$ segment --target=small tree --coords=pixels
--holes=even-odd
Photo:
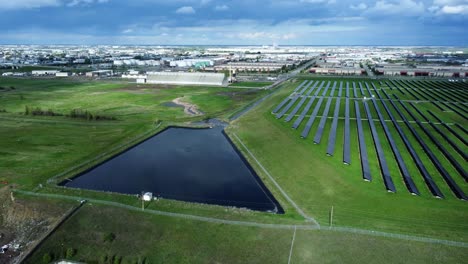
[[[45,264],[50,264],[48,263],[52,262],[52,257],[50,253],[46,253],[43,255],[42,262]]]
[[[72,258],[75,254],[76,253],[75,249],[71,248],[68,248],[66,251],[66,259],[68,259]]]

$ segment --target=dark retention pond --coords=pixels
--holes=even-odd
[[[163,198],[202,203],[249,208],[255,210],[283,213],[283,209],[264,185],[255,172],[225,134],[222,127],[216,127],[209,129],[201,129],[170,127],[140,144],[77,176],[71,181],[65,181],[63,185],[70,187],[130,194],[139,194],[143,191],[148,191]]]

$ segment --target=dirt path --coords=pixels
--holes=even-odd
[[[200,111],[196,105],[185,102],[183,102],[181,97],[180,97],[173,100],[171,101],[176,104],[184,107],[184,112],[189,115],[193,116],[198,115],[203,115],[203,112]]]

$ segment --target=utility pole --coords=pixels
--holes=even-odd
[[[333,214],[334,208],[332,204],[330,215],[330,228],[332,228],[333,224]]]

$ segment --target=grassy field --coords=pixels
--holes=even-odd
[[[274,82],[250,82],[244,81],[246,82],[238,82],[230,84],[229,86],[234,87],[238,87],[236,86],[243,87],[262,87],[267,86],[272,84]]]
[[[0,143],[2,147],[0,151],[0,181],[6,181],[28,188],[34,187],[56,174],[84,161],[91,159],[101,153],[130,140],[146,132],[154,130],[157,124],[162,123],[160,129],[171,124],[183,124],[212,117],[225,119],[252,100],[265,93],[265,91],[238,90],[233,88],[153,86],[119,83],[40,79],[33,80],[25,79],[1,78],[0,83],[7,87],[12,86],[16,89],[0,92],[0,106],[5,112],[0,113],[1,126],[0,127]],[[67,115],[73,109],[87,110],[94,114],[113,117],[117,120],[103,121],[89,121],[61,116],[38,116],[24,115],[26,106],[32,109],[39,107],[44,110],[49,109],[56,113]],[[181,107],[170,107],[166,104],[179,97],[183,97],[185,101],[196,104],[205,114],[201,116],[188,116]]]
[[[85,205],[76,216],[69,220],[44,243],[26,263],[42,263],[43,255],[48,254],[57,259],[65,257],[67,249],[74,252],[71,259],[91,263],[112,263],[112,260],[119,259],[123,263],[161,263],[165,262],[176,263],[288,263],[293,234],[294,230],[288,230],[237,226],[200,222],[135,212],[96,205]],[[338,233],[331,231],[309,231],[297,230],[291,258],[291,263],[366,263],[371,260],[377,263],[403,263],[409,261],[413,263],[461,263],[466,257],[466,251],[460,248],[394,239],[347,233]]]
[[[170,125],[191,125],[195,122],[214,117],[225,120],[257,98],[266,95],[270,91],[232,88],[140,85],[110,81],[0,78],[0,86],[16,88],[0,91],[0,182],[12,185],[19,189],[107,201],[138,207],[141,203],[134,196],[59,187],[47,180],[59,174],[58,180],[69,177],[96,164]],[[373,182],[362,182],[355,121],[351,121],[351,165],[342,165],[343,138],[338,135],[334,157],[327,157],[325,153],[331,121],[327,121],[321,144],[314,145],[311,139],[318,125],[316,121],[307,140],[299,138],[307,117],[297,131],[290,128],[292,124],[276,118],[269,112],[303,80],[287,81],[276,93],[228,127],[227,131],[286,212],[283,216],[240,209],[167,200],[161,200],[148,205],[147,209],[223,219],[264,223],[301,225],[306,223],[234,137],[234,133],[240,137],[250,150],[292,199],[309,215],[317,219],[324,228],[329,225],[330,207],[334,208],[333,225],[409,234],[468,242],[468,209],[466,203],[455,198],[441,177],[435,177],[435,181],[447,197],[443,200],[433,198],[422,180],[416,167],[409,162],[408,166],[421,193],[420,197],[410,196],[399,174],[393,176],[398,193],[392,194],[385,192],[367,122],[364,122]],[[27,263],[41,263],[46,252],[57,259],[64,256],[66,249],[73,249],[72,259],[95,263],[110,263],[112,257],[122,259],[121,263],[135,263],[144,259],[149,263],[171,262],[188,263],[272,263],[288,261],[293,230],[273,229],[216,224],[148,214],[91,203],[70,219],[29,259]],[[409,260],[416,263],[445,262],[459,262],[466,257],[466,249],[371,236],[329,231],[308,231],[298,230],[292,256],[293,263],[338,263],[348,260],[353,263],[376,261],[400,263]],[[116,118],[112,120],[89,121],[65,116],[73,109],[87,110],[91,113]],[[204,115],[190,116],[184,113],[183,108],[173,106],[170,101],[181,96],[186,101],[197,105]],[[26,107],[48,109],[63,116],[33,116],[24,114]],[[453,112],[436,113],[449,122],[462,122]],[[379,135],[386,153],[391,150],[378,123]],[[392,156],[387,155],[391,170],[397,172],[398,168]],[[389,125],[401,149],[405,149],[393,126]],[[426,156],[422,158],[432,173],[437,173]],[[342,135],[344,121],[340,119],[337,134]],[[467,183],[457,178],[457,183],[466,191]],[[344,100],[341,100],[340,116],[344,116]],[[328,116],[333,115],[334,99]],[[403,152],[405,160],[410,160],[408,153]],[[361,103],[361,115],[366,116]],[[426,108],[436,111],[431,104]],[[352,106],[351,116],[356,115]],[[325,100],[319,113],[323,112]],[[372,116],[378,117],[373,109]],[[450,173],[457,173],[452,167]]]
[[[338,126],[337,146],[333,157],[325,156],[331,120],[328,120],[321,143],[316,145],[311,142],[320,121],[316,120],[307,139],[301,139],[300,134],[308,118],[306,118],[297,130],[291,129],[291,124],[277,119],[269,112],[294,90],[295,84],[282,90],[251,112],[233,124],[228,130],[232,133],[236,133],[246,144],[254,154],[298,205],[310,215],[317,218],[322,225],[329,223],[330,209],[334,206],[334,224],[338,225],[423,235],[464,241],[468,241],[468,226],[466,222],[468,215],[468,208],[466,202],[457,199],[425,155],[420,155],[437,184],[445,195],[445,199],[434,198],[427,188],[392,124],[388,123],[418,188],[421,192],[421,196],[413,196],[407,191],[380,124],[376,123],[389,166],[397,189],[397,193],[386,193],[367,121],[364,124],[366,142],[371,172],[373,178],[373,182],[363,182],[362,176],[355,121],[351,121],[351,163],[348,167],[342,163],[343,144],[342,140],[344,121],[340,120]],[[447,169],[463,190],[468,190],[468,185],[448,163],[439,151],[431,147],[438,157],[445,162]],[[453,113],[444,113],[444,117],[454,120],[459,120]],[[404,130],[415,147],[415,140],[406,128]],[[342,100],[340,116],[344,116],[344,100]],[[361,102],[361,115],[365,116],[363,107]],[[377,120],[377,113],[373,110],[373,118]],[[352,107],[351,118],[355,115]],[[325,102],[319,112],[323,112]],[[416,128],[421,135],[422,131]],[[381,105],[381,111],[385,111]],[[331,110],[329,116],[333,115]],[[417,148],[420,154],[421,149]],[[427,143],[427,138],[423,137]]]

